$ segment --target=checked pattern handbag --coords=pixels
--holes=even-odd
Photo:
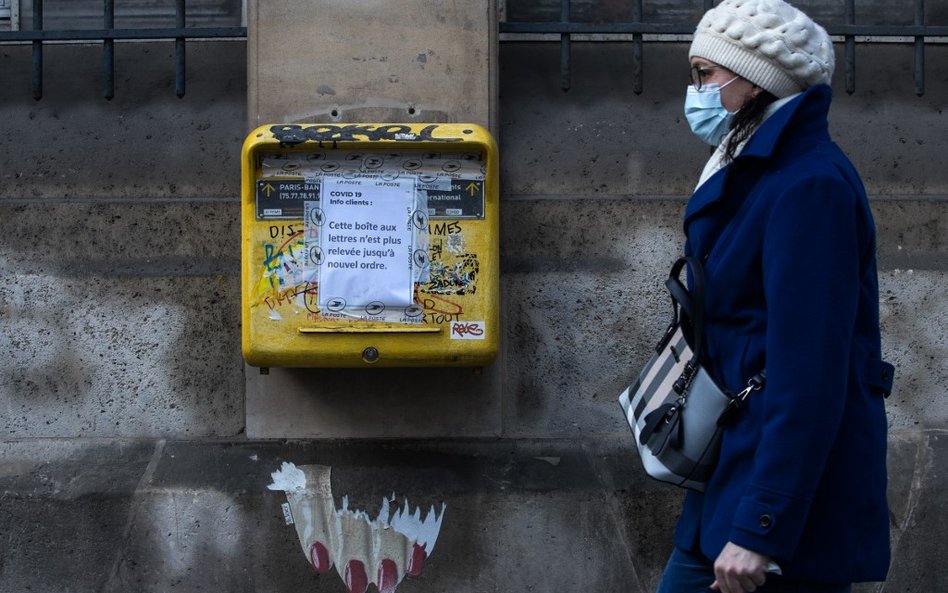
[[[738,394],[733,394],[719,387],[700,364],[704,330],[704,272],[700,261],[692,257],[682,257],[675,262],[665,283],[672,297],[672,320],[655,348],[655,352],[641,371],[636,381],[623,391],[618,398],[623,413],[633,433],[640,457],[647,474],[655,479],[693,490],[704,491],[717,462],[722,427],[729,414],[740,405],[751,392],[763,388],[766,374],[763,370],[749,380],[746,388]],[[693,289],[690,293],[679,278],[681,271],[687,264],[691,272]]]

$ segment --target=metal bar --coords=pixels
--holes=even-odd
[[[186,28],[167,28],[53,31],[0,31],[0,42],[65,41],[100,41],[108,39],[123,40],[164,40],[180,38],[199,39],[247,38],[247,27],[190,27]],[[690,35],[694,33],[694,26],[664,25],[652,23],[563,23],[549,22],[539,23],[512,22],[500,24],[500,33],[542,34],[632,34],[636,33],[660,35]],[[827,28],[829,34],[835,36],[909,37],[948,37],[948,26],[914,26],[860,25],[839,25]]]
[[[665,25],[634,23],[587,23],[565,22],[509,22],[500,24],[500,33],[548,33],[595,34],[630,33],[679,34],[690,34],[694,32],[694,27],[684,27],[680,25]]]
[[[855,38],[852,34],[845,36],[845,77],[846,93],[851,94],[855,93]],[[846,25],[855,25],[855,0],[846,0]]]
[[[63,31],[9,31],[0,32],[0,42],[19,41],[99,41],[112,39],[117,40],[166,40],[179,38],[196,39],[246,38],[248,30],[244,27],[195,28],[170,28],[81,30]]]
[[[103,97],[110,101],[114,96],[114,40],[110,39],[103,39]],[[114,29],[114,4],[113,0],[104,0],[104,27],[109,30]]]
[[[16,31],[20,29],[20,0],[12,0],[11,5],[10,31]]]
[[[43,90],[43,49],[41,40],[35,40],[32,45],[32,88],[34,100],[38,100],[42,98]],[[43,27],[43,0],[34,0],[33,9],[33,28],[38,31],[41,31]]]
[[[924,37],[916,36],[915,41],[915,79],[916,95],[921,97],[924,93],[925,87],[925,56]],[[924,26],[924,0],[916,0],[915,7],[915,26]]]
[[[501,22],[500,33],[553,34],[636,34],[690,35],[694,33],[694,26],[652,24],[650,23],[581,23],[559,22]],[[919,36],[926,37],[948,37],[948,26],[872,25],[839,25],[832,27],[827,27],[829,35],[838,36],[911,37]]]
[[[185,93],[185,69],[186,63],[185,42],[185,37],[182,36],[175,39],[175,68],[176,96],[182,98]],[[186,26],[185,5],[185,0],[176,0],[176,27],[183,30]]]
[[[571,74],[571,42],[569,33],[561,33],[560,38],[560,86],[563,91],[569,91],[571,82],[570,78]],[[569,23],[571,16],[570,0],[561,0],[560,6],[561,10],[561,20],[564,24]]]
[[[632,78],[633,88],[633,92],[637,95],[643,93],[643,37],[641,33],[633,33],[632,61],[632,66],[633,74]],[[637,24],[641,24],[643,13],[642,4],[642,0],[635,0],[633,3],[633,21]]]

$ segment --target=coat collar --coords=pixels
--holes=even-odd
[[[772,158],[781,140],[787,138],[804,138],[814,134],[827,133],[827,117],[831,96],[831,88],[826,85],[818,85],[808,89],[767,118],[749,140],[734,162],[756,159],[766,160]],[[721,200],[724,196],[724,190],[728,175],[734,169],[729,165],[719,170],[705,181],[695,192],[689,201],[686,209],[684,222],[686,226],[693,217],[709,206]]]

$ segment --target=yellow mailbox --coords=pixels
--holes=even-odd
[[[247,137],[242,149],[242,349],[246,362],[259,367],[441,366],[481,366],[496,357],[500,341],[499,286],[499,192],[497,147],[488,130],[473,124],[278,124],[261,126]]]

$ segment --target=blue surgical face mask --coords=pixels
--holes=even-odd
[[[686,118],[694,134],[710,145],[717,146],[728,132],[733,113],[727,111],[722,105],[720,91],[739,77],[736,76],[723,85],[711,84],[703,84],[700,91],[689,85],[687,91],[684,110]]]

